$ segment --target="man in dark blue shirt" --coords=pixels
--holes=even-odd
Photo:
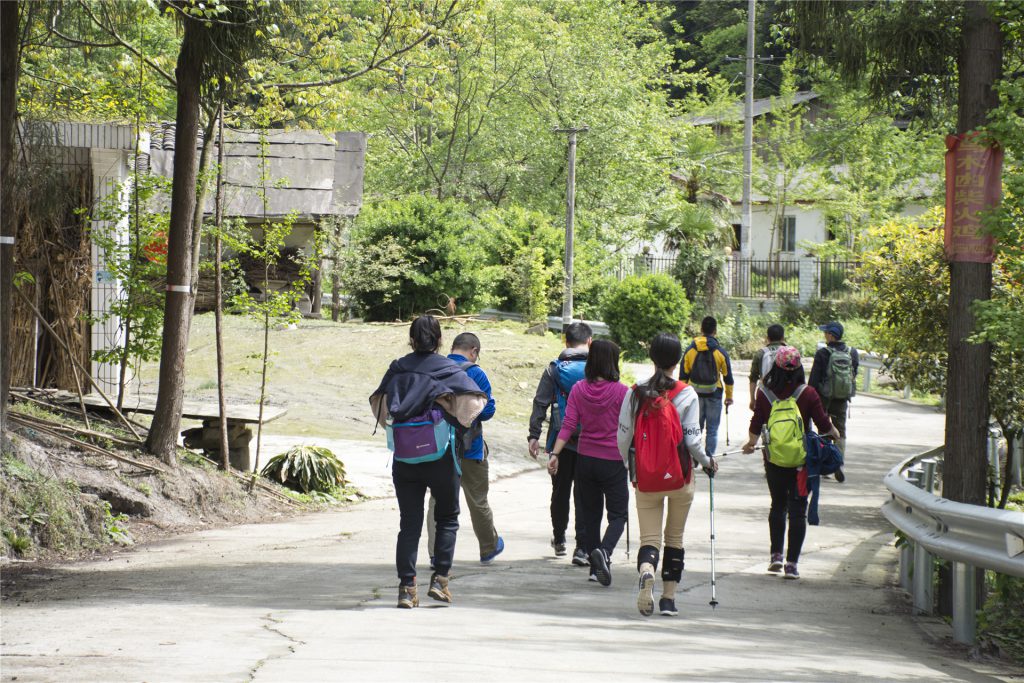
[[[488,502],[489,480],[489,466],[487,458],[487,447],[483,437],[481,423],[492,418],[495,412],[495,404],[490,383],[485,373],[477,364],[481,349],[479,337],[466,331],[455,338],[448,358],[460,365],[468,375],[487,396],[488,400],[473,429],[465,439],[462,433],[457,434],[457,452],[462,473],[461,485],[470,513],[473,528],[479,544],[481,564],[490,564],[504,549],[504,542],[495,529],[492,512]],[[433,558],[433,498],[431,501],[427,523],[429,548]]]

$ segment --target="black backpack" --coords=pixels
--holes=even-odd
[[[718,387],[718,369],[714,354],[714,350],[709,348],[698,352],[693,362],[689,375],[688,383],[693,387],[696,393],[705,395],[714,393]]]
[[[456,424],[455,452],[457,456],[462,457],[471,449],[476,439],[482,436],[482,422],[477,418],[469,428],[464,427],[460,424]],[[464,372],[473,367],[477,367],[477,364],[470,361],[459,362],[458,365]]]

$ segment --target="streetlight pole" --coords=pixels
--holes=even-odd
[[[568,134],[566,211],[565,256],[564,263],[565,269],[564,294],[562,316],[562,331],[572,322],[573,314],[574,231],[575,199],[575,176],[577,133],[589,131],[589,127],[583,126],[572,128],[556,128],[555,133],[564,133]]]

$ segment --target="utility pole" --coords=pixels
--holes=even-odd
[[[755,20],[756,0],[749,0],[748,5],[745,81],[744,134],[743,153],[744,157],[740,252],[742,257],[748,258],[752,255],[751,244],[752,210],[751,205],[752,187],[753,117],[754,71],[755,57]]]
[[[568,159],[566,209],[565,257],[564,261],[565,271],[565,286],[562,315],[562,331],[572,322],[573,314],[573,280],[574,258],[574,226],[575,204],[575,176],[577,133],[589,131],[589,127],[582,126],[574,128],[557,128],[554,132],[568,134]]]

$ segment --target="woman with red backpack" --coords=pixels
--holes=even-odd
[[[785,579],[799,579],[798,562],[807,527],[808,489],[805,462],[804,435],[809,431],[812,420],[819,433],[839,439],[839,432],[832,424],[816,390],[805,383],[805,374],[799,351],[795,347],[783,346],[777,350],[774,365],[763,379],[755,400],[755,411],[750,423],[748,441],[742,448],[744,453],[752,453],[765,432],[764,464],[771,500],[769,516],[770,544],[769,572],[777,573],[783,570]],[[783,549],[787,534],[787,516],[788,520],[788,541],[783,564]]]
[[[683,355],[680,339],[673,334],[659,333],[651,342],[648,355],[654,364],[654,375],[645,383],[635,385],[627,393],[619,415],[618,446],[621,457],[630,466],[641,538],[637,561],[639,576],[638,611],[646,617],[654,613],[653,591],[660,550],[664,538],[664,558],[662,572],[663,589],[659,604],[659,612],[665,616],[676,616],[675,593],[682,576],[684,561],[683,533],[694,495],[693,459],[697,460],[710,477],[717,471],[717,462],[705,453],[701,434],[698,396],[692,387],[672,378]]]

